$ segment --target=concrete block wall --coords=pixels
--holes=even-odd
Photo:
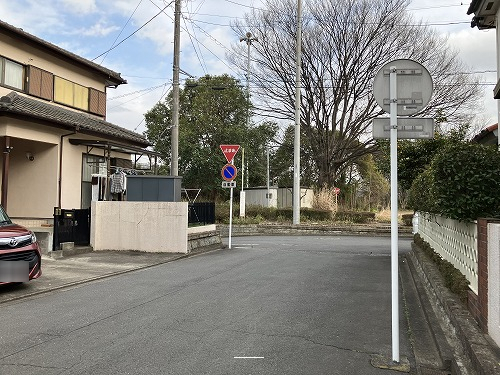
[[[91,245],[94,251],[107,250],[131,250],[149,252],[165,252],[188,253],[188,202],[139,202],[117,201],[93,201],[91,211]]]
[[[487,249],[488,247],[487,270],[487,326],[490,337],[500,346],[500,223],[488,223],[487,230],[488,236]]]

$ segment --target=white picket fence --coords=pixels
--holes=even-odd
[[[462,222],[437,215],[433,215],[426,213],[418,213],[414,223],[414,231],[418,233],[441,257],[453,264],[470,282],[470,289],[478,294],[478,260],[477,237],[477,222]]]

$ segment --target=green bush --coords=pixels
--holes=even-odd
[[[274,222],[293,222],[293,208],[271,208],[259,206],[246,206],[245,215],[246,220],[235,220],[239,215],[239,205],[233,204],[233,222],[242,224],[247,223]],[[339,211],[335,213],[329,210],[314,209],[308,208],[301,208],[301,221],[318,222],[332,222],[333,220],[346,222],[359,223],[368,223],[375,220],[375,212]],[[229,223],[229,203],[218,203],[216,206],[215,215],[217,223]]]
[[[333,211],[329,210],[319,209],[315,209],[303,208],[305,209],[301,209],[301,217],[305,220],[317,222],[326,221],[330,221],[333,219],[334,215]]]
[[[434,213],[437,211],[435,200],[434,185],[434,177],[433,172],[430,167],[419,174],[413,182],[408,193],[408,202],[407,200],[408,207],[416,211],[420,211]]]
[[[462,273],[449,262],[441,257],[428,243],[421,238],[419,234],[414,234],[414,242],[436,265],[444,280],[446,287],[452,292],[458,295],[461,301],[466,304],[467,302],[469,286],[470,283]]]
[[[453,219],[473,221],[482,216],[498,216],[500,212],[500,196],[498,192],[500,188],[500,154],[495,148],[474,144],[459,144],[452,147],[447,147],[436,155],[432,162],[431,167],[434,172],[434,180],[437,182],[434,187],[436,194],[436,205],[440,214]]]
[[[480,217],[500,217],[500,211],[500,165],[500,153],[493,147],[467,143],[455,143],[449,145],[438,152],[433,159],[429,168],[417,177],[410,188],[409,201],[410,206],[415,210],[439,214],[454,219],[464,221],[473,221]]]
[[[334,216],[334,219],[338,221],[344,221],[356,223],[360,224],[367,223],[374,221],[376,214],[373,212],[341,211],[337,211]]]

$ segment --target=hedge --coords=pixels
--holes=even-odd
[[[454,219],[464,221],[473,221],[480,217],[500,217],[500,211],[500,154],[494,147],[467,143],[456,143],[447,146],[438,152],[433,159],[430,166],[416,178],[410,189],[409,196],[409,204],[415,211],[423,211],[437,214]]]
[[[375,213],[371,212],[340,211],[335,213],[329,210],[322,210],[306,208],[301,208],[301,221],[323,222],[332,220],[357,223],[367,223],[375,220]],[[248,206],[245,211],[246,218],[262,218],[263,221],[278,222],[288,221],[289,222],[293,221],[293,208],[270,208],[259,206]],[[229,204],[216,204],[216,222],[223,223],[227,223],[229,219]],[[233,205],[233,218],[239,217],[239,205]]]

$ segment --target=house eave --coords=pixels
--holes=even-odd
[[[480,30],[496,28],[496,15],[500,6],[500,0],[473,0],[470,5],[467,12],[468,15],[475,14],[471,21],[471,27],[476,27]]]
[[[128,82],[121,77],[120,73],[113,71],[64,49],[44,40],[26,32],[23,30],[0,20],[0,31],[6,35],[19,39],[29,44],[55,55],[68,62],[82,66],[95,72],[104,77],[106,82],[106,86],[115,87],[121,84],[125,84]]]

